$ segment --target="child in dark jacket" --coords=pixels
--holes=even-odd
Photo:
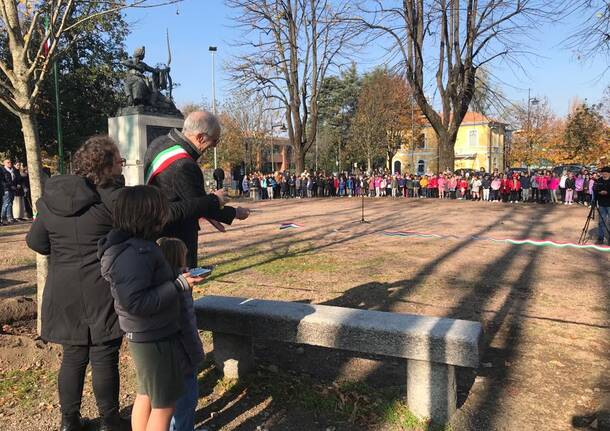
[[[101,261],[101,273],[109,281],[120,326],[125,333],[136,369],[138,388],[132,411],[132,430],[137,431],[168,429],[174,410],[175,403],[183,394],[183,378],[178,357],[178,334],[180,330],[180,294],[201,280],[184,274],[177,276],[165,259],[159,247],[154,241],[161,231],[169,215],[168,202],[158,189],[150,186],[136,186],[122,189],[116,200],[113,217],[113,230],[98,243],[98,256]]]
[[[188,290],[181,292],[180,334],[178,338],[180,347],[179,352],[180,365],[183,373],[185,391],[181,397],[176,403],[176,409],[171,422],[170,431],[194,431],[195,413],[198,400],[198,394],[197,371],[204,358],[203,346],[197,328],[192,291]],[[187,271],[186,265],[187,261],[187,247],[179,238],[160,238],[157,242],[167,261],[174,270],[176,276]]]

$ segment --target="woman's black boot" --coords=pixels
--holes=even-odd
[[[74,414],[63,414],[62,419],[60,431],[82,431],[84,424],[82,419],[79,413]]]
[[[98,431],[127,431],[131,430],[131,424],[129,419],[124,419],[118,415],[110,417],[101,417],[101,425]]]

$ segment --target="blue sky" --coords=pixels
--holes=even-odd
[[[230,10],[222,0],[187,0],[177,5],[148,9],[129,10],[126,15],[133,31],[127,39],[127,47],[130,52],[137,46],[146,45],[146,61],[152,65],[166,62],[167,56],[165,29],[169,29],[172,48],[172,78],[182,85],[173,92],[178,105],[212,99],[212,60],[207,46],[213,45],[218,47],[216,66],[217,97],[220,101],[227,94],[230,83],[224,79],[223,63],[238,52],[232,44],[239,39],[241,32],[235,27],[230,16],[236,12]],[[559,115],[566,115],[570,101],[576,97],[593,102],[599,101],[604,89],[610,82],[610,71],[600,78],[600,73],[608,67],[607,58],[600,57],[583,63],[575,59],[573,53],[561,46],[562,42],[582,17],[575,13],[568,22],[545,26],[542,32],[533,35],[534,39],[530,45],[535,47],[535,55],[529,57],[524,63],[528,73],[517,73],[495,62],[492,72],[503,82],[503,93],[511,100],[527,100],[527,89],[531,87],[532,97],[547,98],[552,109]],[[378,47],[371,46],[362,54],[370,60],[360,62],[359,70],[367,70],[384,61],[380,59],[381,51]]]

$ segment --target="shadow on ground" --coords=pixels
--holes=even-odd
[[[482,267],[473,266],[478,274],[478,281],[473,283],[459,277],[459,267],[455,283],[460,284],[455,292],[464,292],[455,306],[445,308],[444,317],[480,321],[484,327],[484,353],[481,360],[486,366],[478,370],[458,369],[458,403],[460,407],[467,400],[477,375],[489,382],[468,408],[471,414],[463,417],[459,426],[466,429],[491,430],[500,426],[497,416],[498,401],[510,390],[511,368],[504,365],[513,360],[520,346],[523,320],[528,317],[526,310],[532,295],[535,274],[540,264],[540,251],[512,244],[495,260]],[[343,379],[354,371],[353,364],[361,359],[367,363],[358,375],[359,380],[379,386],[406,382],[406,361],[399,361],[367,355],[359,355],[320,348],[307,347],[303,356],[295,356],[293,345],[277,348],[272,343],[258,342],[256,349],[258,358],[263,363],[278,363],[288,370],[318,377],[327,382]],[[368,282],[352,288],[324,304],[345,307],[391,311],[396,304],[412,301],[425,283],[442,265],[450,264],[453,254],[467,252],[472,246],[472,241],[467,238],[448,244],[444,252],[423,266],[412,276],[392,283]],[[198,423],[220,429],[248,410],[256,410],[238,429],[255,429],[259,425],[269,424],[272,417],[282,408],[281,402],[270,398],[270,394],[256,391],[256,396],[251,395],[253,389],[246,386],[231,392],[199,410],[197,414]],[[356,225],[351,229],[356,232],[335,240],[330,240],[314,249],[323,249],[367,235],[378,234],[395,226],[397,221],[405,223],[405,214],[375,219],[371,225]],[[545,220],[557,210],[552,206],[536,223],[524,223],[517,237],[524,238],[536,237],[545,238],[551,233],[544,229]],[[277,238],[273,244],[289,250],[291,245],[321,235],[320,230],[303,229],[296,238]],[[205,374],[200,384],[202,397],[208,395],[222,378],[215,370]],[[473,235],[482,236],[494,228],[503,218],[498,218],[491,221]],[[277,255],[235,271],[239,271],[281,259],[287,255]],[[512,281],[506,274],[514,266],[519,267],[519,276]],[[410,228],[415,230],[425,224],[420,220],[407,220]],[[320,422],[310,429],[324,429],[327,424]],[[298,251],[304,254],[313,251],[313,247]],[[397,397],[404,397],[404,392],[398,390]],[[224,263],[243,258],[229,258]],[[600,257],[600,265],[608,263]],[[268,237],[258,243],[271,241]]]

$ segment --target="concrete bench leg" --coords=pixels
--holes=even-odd
[[[225,377],[236,379],[242,377],[250,371],[253,365],[252,350],[252,341],[250,337],[246,337],[230,334],[213,332],[214,356],[215,363],[217,368],[222,371]]]
[[[438,423],[444,423],[448,421],[456,410],[456,383],[454,366],[430,362],[415,360],[408,360],[407,377],[407,396],[409,409],[416,415],[422,418],[427,417]]]

